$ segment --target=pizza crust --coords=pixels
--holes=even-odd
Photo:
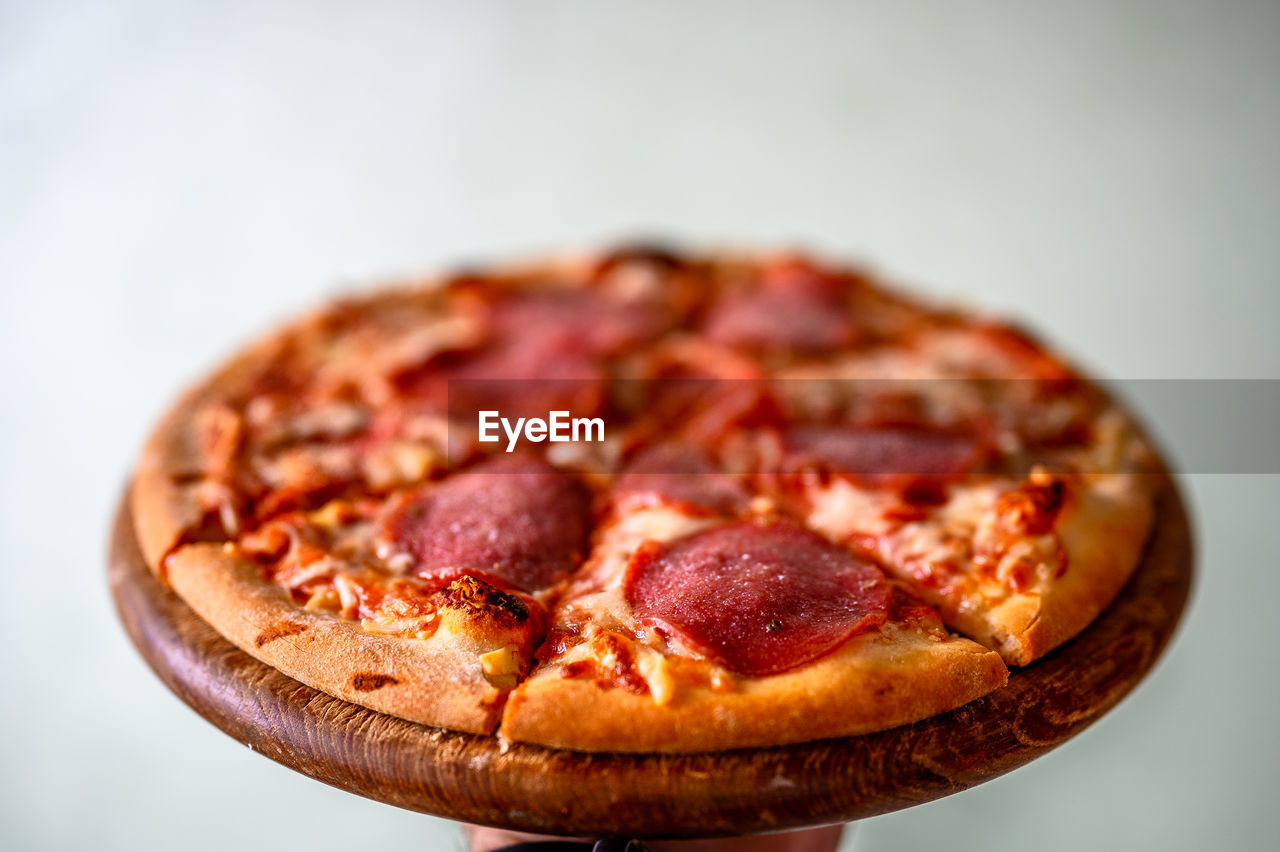
[[[192,530],[199,529],[205,516],[194,484],[184,484],[184,471],[199,471],[200,457],[192,444],[192,435],[184,427],[184,417],[198,406],[197,394],[192,394],[173,409],[149,439],[140,457],[129,499],[140,549],[148,565],[163,579],[162,567],[165,556]]]
[[[198,426],[200,413],[224,403],[239,389],[249,384],[258,370],[278,354],[291,334],[286,330],[270,335],[248,348],[204,381],[188,390],[166,414],[149,437],[141,452],[130,492],[130,506],[141,551],[150,566],[160,574],[166,555],[181,542],[214,538],[224,540],[221,529],[210,529],[207,507],[200,491],[209,487],[203,480],[208,460],[200,445]]]
[[[1084,478],[1082,487],[1071,490],[1071,499],[1063,508],[1055,528],[1067,556],[1067,570],[1040,593],[1014,595],[989,611],[985,618],[989,641],[1009,664],[1023,667],[1079,633],[1108,606],[1138,567],[1154,518],[1153,497],[1158,474],[1093,474]]]
[[[509,698],[498,734],[509,740],[579,751],[682,753],[768,746],[863,734],[916,721],[961,706],[1007,683],[1008,672],[997,654],[969,640],[953,636],[943,639],[914,629],[889,629],[883,632],[861,634],[819,661],[766,678],[737,678],[729,690],[680,685],[666,704],[620,687],[604,688],[589,679],[562,677],[560,665],[545,666],[521,684]]]
[[[447,623],[427,640],[367,633],[359,624],[336,615],[308,611],[292,601],[283,590],[261,579],[259,566],[236,556],[222,545],[202,543],[181,547],[168,557],[166,574],[174,590],[207,622],[246,653],[312,687],[345,700],[412,721],[476,733],[492,733],[498,722],[507,691],[489,682],[479,656],[508,647],[510,637],[492,633],[448,629]],[[527,664],[532,641],[515,653]]]

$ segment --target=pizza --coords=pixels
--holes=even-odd
[[[144,445],[129,496],[141,552],[156,575],[229,641],[290,677],[349,702],[426,725],[568,750],[651,754],[759,747],[870,733],[952,710],[1002,687],[1011,675],[1083,630],[1111,601],[1140,562],[1162,468],[1134,421],[1099,387],[1025,332],[997,319],[903,295],[860,270],[795,252],[690,255],[632,247],[458,273],[341,300],[273,331],[185,393]]]

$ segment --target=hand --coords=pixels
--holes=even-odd
[[[736,838],[661,841],[645,841],[645,845],[654,852],[836,852],[844,827],[839,825],[785,833]],[[508,846],[521,843],[562,839],[543,835],[529,834],[479,826],[469,825],[464,827],[471,852],[494,852]]]

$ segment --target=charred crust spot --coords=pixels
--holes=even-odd
[[[302,633],[306,630],[305,625],[286,621],[272,626],[258,634],[254,641],[255,646],[259,648],[278,639]]]
[[[465,575],[454,580],[441,591],[442,606],[455,610],[468,617],[492,619],[502,624],[513,626],[523,625],[529,620],[530,612],[525,602],[515,595],[502,591],[478,577]]]
[[[389,675],[364,672],[354,674],[349,685],[358,692],[371,692],[390,685],[399,684],[399,679]]]

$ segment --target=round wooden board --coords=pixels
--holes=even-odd
[[[180,698],[226,733],[279,763],[339,788],[397,806],[458,820],[548,834],[604,836],[675,837],[740,835],[856,820],[940,798],[1012,771],[1074,736],[1111,708],[1147,674],[1169,640],[1183,610],[1192,582],[1192,545],[1187,515],[1172,481],[1161,494],[1156,527],[1140,568],[1109,609],[1080,636],[1013,676],[1006,687],[955,711],[877,734],[784,747],[693,755],[591,755],[517,744],[504,751],[495,738],[432,729],[344,702],[296,682],[232,646],[156,580],[139,553],[126,500],[118,511],[110,551],[110,586],[126,630],[147,662]]]

